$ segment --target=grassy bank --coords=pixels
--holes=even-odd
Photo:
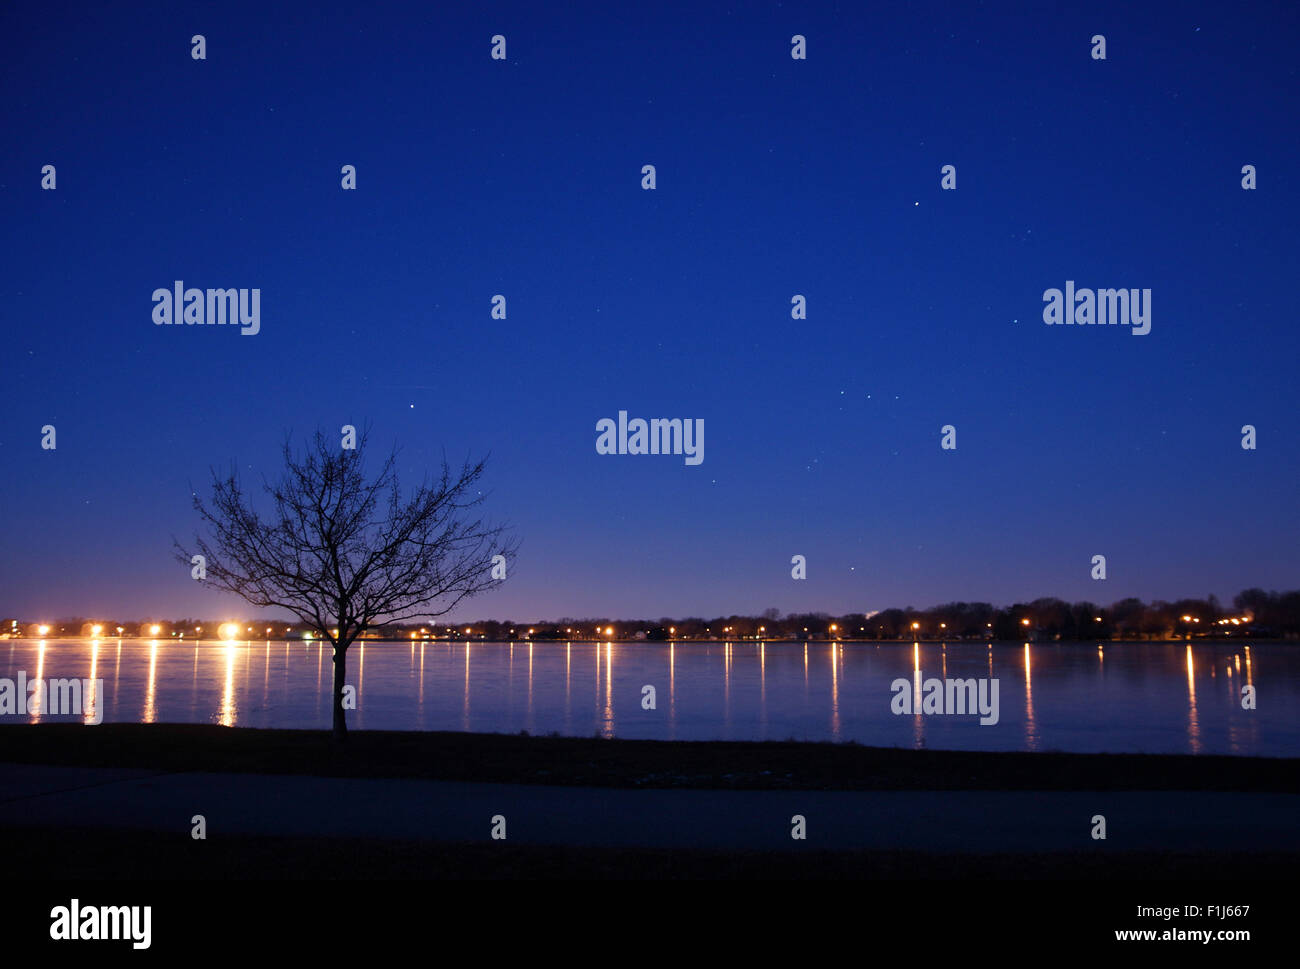
[[[318,731],[270,730],[182,724],[21,724],[0,726],[0,761],[48,765],[134,767],[178,771],[208,771],[622,787],[881,790],[1095,790],[1300,791],[1300,759],[1138,754],[1000,753],[875,748],[846,743],[654,741],[446,732],[355,731],[341,748]]]

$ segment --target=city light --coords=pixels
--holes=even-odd
[[[158,624],[152,624],[149,630],[151,635],[158,635],[161,630],[161,626]]]
[[[39,626],[38,631],[41,636],[47,635],[51,627],[43,624]]]

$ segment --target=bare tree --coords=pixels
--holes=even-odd
[[[392,451],[374,475],[367,474],[364,459],[368,432],[362,431],[353,450],[336,447],[318,430],[302,456],[294,453],[287,439],[283,447],[286,470],[278,484],[262,482],[272,510],[265,519],[253,506],[234,470],[222,477],[213,468],[213,494],[210,508],[195,492],[193,503],[210,535],[196,535],[195,549],[205,557],[206,581],[259,607],[280,607],[296,615],[333,647],[333,734],[337,741],[347,738],[344,698],[346,651],[358,635],[379,622],[426,621],[444,615],[465,599],[500,584],[505,573],[501,556],[512,559],[517,548],[500,527],[483,523],[472,511],[485,497],[476,487],[486,463],[467,461],[454,477],[445,460],[437,481],[424,480],[408,499],[402,497],[396,472],[397,450]],[[193,553],[175,542],[177,559],[190,566]]]

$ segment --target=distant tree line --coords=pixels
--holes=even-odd
[[[1230,607],[1213,597],[1150,602],[1128,597],[1105,607],[1085,601],[1071,603],[1052,597],[1001,607],[981,602],[952,602],[924,609],[905,607],[866,613],[784,613],[772,608],[760,615],[645,619],[571,618],[529,623],[490,619],[448,625],[380,624],[363,638],[512,641],[621,640],[798,640],[859,639],[882,640],[940,639],[1055,640],[1161,640],[1195,638],[1300,638],[1300,590],[1280,593],[1251,588],[1235,596]],[[242,619],[223,631],[226,620],[181,619],[121,621],[75,617],[42,624],[4,619],[0,634],[12,629],[21,635],[131,637],[170,639],[299,639],[312,635],[301,623],[275,619]]]
[[[1071,603],[1051,597],[999,607],[983,602],[953,602],[919,610],[911,606],[868,613],[783,613],[773,608],[758,616],[727,616],[623,620],[611,618],[563,619],[522,628],[517,623],[482,620],[460,627],[472,629],[472,638],[501,639],[634,639],[662,640],[679,639],[870,639],[874,640],[949,639],[1170,639],[1224,637],[1300,638],[1300,590],[1282,593],[1249,588],[1236,596],[1229,608],[1214,597],[1145,603],[1133,597],[1105,606],[1086,601]]]

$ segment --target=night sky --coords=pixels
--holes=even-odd
[[[456,617],[704,616],[766,609],[848,611],[965,600],[1170,598],[1300,586],[1296,369],[1297,77],[1300,7],[1180,4],[1143,12],[1124,2],[1064,12],[1054,4],[648,4],[492,4],[470,13],[423,3],[398,12],[366,6],[15,3],[0,8],[0,223],[5,241],[0,283],[0,615],[211,616],[241,612],[238,602],[201,587],[172,557],[172,537],[192,537],[191,485],[207,494],[212,465],[276,475],[283,435],[370,423],[374,447],[401,446],[404,481],[489,451],[487,514],[510,524],[523,544],[506,587],[463,605]],[[261,330],[153,325],[151,294],[179,279],[193,287],[261,288]],[[1043,292],[1078,286],[1152,289],[1152,329],[1044,326]],[[597,455],[596,421],[628,416],[705,420],[704,458]],[[1089,579],[1092,555],[1107,556],[1108,580]],[[956,425],[958,449],[940,450],[942,425]],[[1242,450],[1241,425],[1257,426],[1258,450]],[[807,60],[790,58],[792,34],[807,36]],[[790,578],[793,554],[807,556],[808,580]],[[808,319],[791,320],[792,295],[807,296]],[[944,164],[957,166],[957,190],[939,188]],[[206,36],[207,60],[191,59],[191,35]],[[57,427],[57,451],[40,448],[44,424]],[[345,164],[357,166],[357,191],[339,186]],[[40,189],[44,164],[57,166],[57,189]],[[1257,166],[1258,189],[1241,189],[1244,164]],[[657,166],[657,189],[641,190],[644,164]],[[507,297],[508,319],[489,317],[496,293]],[[507,60],[489,57],[496,33],[507,37]],[[1106,35],[1107,60],[1090,57],[1095,33]]]

